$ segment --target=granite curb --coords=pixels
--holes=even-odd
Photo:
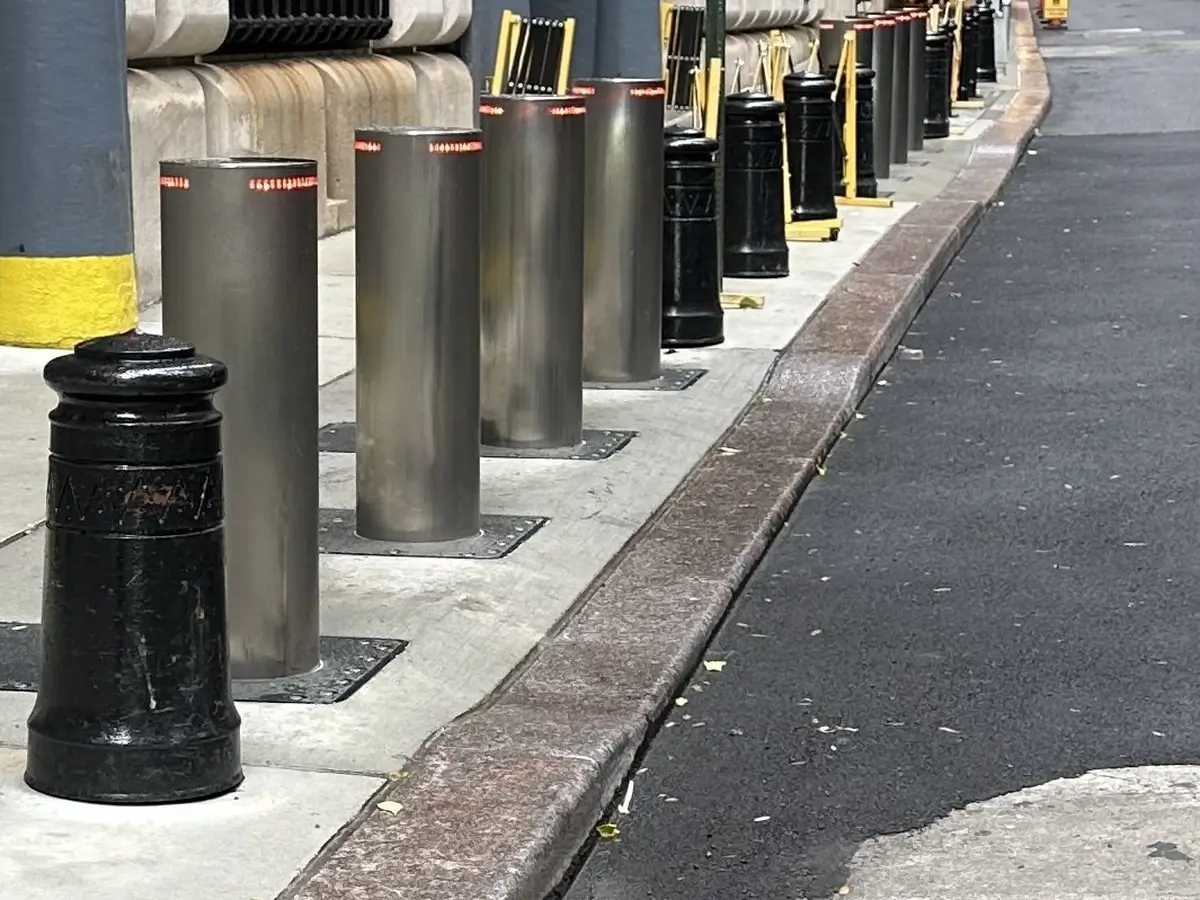
[[[738,420],[537,650],[491,700],[433,736],[408,771],[388,784],[282,895],[292,900],[544,900],[561,879],[628,772],[640,748],[699,660],[714,629],[938,281],[1003,187],[1050,106],[1049,86],[1026,0],[1012,4],[1020,78],[1018,91],[1003,115],[975,146],[965,166],[937,197],[910,211],[833,290],[816,314],[783,352],[766,382]]]

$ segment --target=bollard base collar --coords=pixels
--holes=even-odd
[[[724,343],[723,324],[723,313],[714,314],[704,313],[693,315],[664,316],[663,324],[662,347],[669,349],[696,348],[714,346]]]
[[[740,278],[783,278],[789,276],[789,252],[786,245],[780,250],[742,251],[727,251],[724,255],[724,276]]]
[[[134,750],[126,746],[95,745],[66,742],[39,733],[31,728],[28,737],[28,760],[24,780],[30,788],[46,795],[73,801],[115,805],[144,805],[174,803],[212,798],[233,791],[243,783],[239,733],[225,734],[203,741]]]

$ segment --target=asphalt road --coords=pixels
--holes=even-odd
[[[1075,0],[1069,32],[1041,35],[1055,93],[1053,113],[1006,193],[945,277],[828,462],[827,475],[812,484],[706,654],[722,671],[700,670],[640,765],[629,815],[615,815],[621,839],[601,841],[561,895],[568,900],[788,900],[836,897],[864,840],[925,827],[967,804],[1098,768],[1193,763],[1200,761],[1200,562],[1196,500],[1200,487],[1200,228],[1197,224],[1200,171],[1200,3],[1190,0],[1103,3]]]

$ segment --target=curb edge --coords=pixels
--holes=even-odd
[[[652,728],[687,679],[742,584],[766,551],[808,482],[945,271],[1003,188],[1050,108],[1049,83],[1026,0],[1012,3],[1019,76],[1018,90],[1002,116],[973,148],[965,166],[937,196],[908,212],[837,286],[783,353],[756,396],[731,427],[565,617],[560,631],[545,638],[526,663],[484,704],[433,735],[402,779],[387,783],[280,896],[292,900],[542,900],[556,887],[624,778]],[[394,815],[376,809],[385,798],[402,806]]]

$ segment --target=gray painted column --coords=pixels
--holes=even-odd
[[[0,0],[0,173],[0,337],[0,343],[64,347],[82,339],[129,329],[135,322],[130,155],[126,91],[125,0]]]
[[[660,6],[658,0],[530,0],[532,15],[560,19],[571,17],[576,19],[575,47],[571,72],[572,78],[613,77],[660,78],[662,71],[662,50],[660,34]]]
[[[661,12],[658,0],[599,0],[599,7],[594,77],[607,77],[662,78],[663,66],[660,27]]]
[[[572,60],[570,79],[593,77],[596,73],[598,8],[611,3],[616,0],[530,0],[531,16],[559,20],[574,17],[576,21]]]

